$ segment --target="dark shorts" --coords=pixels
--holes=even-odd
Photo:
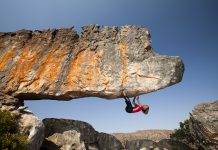
[[[127,106],[126,107],[125,109],[127,113],[133,113],[133,109],[132,105],[130,101],[125,101]]]

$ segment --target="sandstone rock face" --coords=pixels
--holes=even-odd
[[[119,150],[123,149],[121,142],[117,140],[114,136],[104,133],[98,133],[92,126],[87,123],[81,121],[62,119],[47,118],[49,119],[44,119],[43,122],[45,126],[45,139],[41,148],[41,150],[94,150]]]
[[[190,115],[190,130],[195,140],[204,148],[208,150],[217,150],[218,148],[218,101],[216,101],[212,103],[206,103],[200,104],[195,107]]]
[[[38,150],[40,147],[43,141],[44,137],[44,126],[41,120],[38,118],[31,112],[25,107],[23,106],[23,102],[20,100],[16,98],[0,93],[0,110],[5,111],[9,111],[13,114],[18,115],[18,124],[20,132],[23,133],[28,136],[28,140],[29,144],[27,146],[27,150]]]
[[[184,66],[180,57],[164,56],[159,55],[153,51],[150,41],[150,34],[148,30],[142,27],[132,26],[110,27],[102,27],[95,25],[83,26],[83,31],[80,36],[72,29],[50,29],[42,31],[37,31],[21,30],[16,32],[4,33],[0,33],[0,91],[21,99],[54,99],[67,100],[75,98],[90,96],[94,96],[106,98],[116,98],[121,96],[121,91],[125,89],[130,96],[151,92],[172,85],[181,81],[184,69]]]

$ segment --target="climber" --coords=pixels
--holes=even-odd
[[[133,107],[129,98],[123,90],[122,94],[125,100],[126,104],[127,105],[125,109],[127,113],[134,113],[142,111],[144,114],[148,114],[149,108],[149,106],[147,105],[141,105],[140,101],[139,100],[139,96],[135,96],[133,99],[133,102],[132,102],[134,106],[135,107]],[[134,101],[137,100],[137,103]]]

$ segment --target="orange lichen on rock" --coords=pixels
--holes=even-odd
[[[83,53],[81,51],[74,60],[72,57],[73,61],[72,59],[70,70],[67,78],[67,82],[66,84],[67,88],[70,87],[74,89],[75,91],[78,87],[79,90],[79,82],[81,77],[81,73],[78,77],[79,72],[80,74],[81,72],[81,66],[80,66],[84,61]]]
[[[128,56],[126,54],[128,47],[127,43],[120,43],[119,45],[122,57],[121,55],[121,57],[123,61],[123,68],[121,74],[121,80],[122,86],[125,86],[126,82],[127,84],[127,79],[128,67],[127,69],[128,63]]]
[[[96,86],[98,78],[97,78],[100,74],[100,70],[98,66],[98,59],[97,54],[93,51],[88,50],[84,50],[77,55],[76,59],[72,61],[70,70],[68,75],[67,82],[67,89],[71,89],[75,90],[87,87],[94,88],[96,88]]]
[[[52,81],[56,80],[60,72],[61,62],[62,62],[64,57],[66,54],[66,50],[64,47],[64,49],[56,51],[55,51],[53,56],[50,61],[50,63],[53,65],[48,69],[50,69],[48,78],[49,78],[50,81]]]
[[[35,73],[34,79],[36,80],[30,85],[35,89],[38,90],[43,86],[50,91],[54,89],[55,88],[55,84],[54,84],[56,81],[60,72],[61,63],[66,53],[66,49],[58,50],[55,49],[53,50],[48,51],[47,56],[46,54],[40,62],[39,66],[39,68]]]
[[[9,63],[14,57],[16,55],[16,51],[9,50],[7,51],[1,56],[0,57],[0,72],[5,70]]]
[[[20,83],[21,85],[21,82],[29,82],[27,81],[32,79],[27,79],[28,75],[28,74],[31,70],[33,65],[37,62],[39,57],[41,54],[41,52],[31,52],[29,49],[30,45],[26,45],[24,49],[21,50],[23,51],[21,55],[22,56],[19,56],[16,62],[16,63],[13,68],[12,68],[8,77],[8,81],[9,81],[7,85],[6,91],[9,92],[11,91],[9,90],[13,90],[13,88],[17,87],[17,89]]]
[[[100,68],[98,66],[98,62],[99,62],[96,56],[96,53],[93,51],[88,50],[88,53],[86,54],[87,66],[88,67],[85,67],[84,77],[85,79],[85,84],[90,86],[90,88],[96,88],[97,83],[98,85],[98,80],[100,76]]]

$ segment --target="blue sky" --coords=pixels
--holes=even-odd
[[[111,26],[119,26],[128,24],[144,26],[151,31],[152,47],[159,53],[165,55],[174,55],[179,56],[183,59],[185,66],[185,70],[184,77],[181,83],[152,93],[141,96],[141,102],[150,105],[150,110],[149,115],[145,116],[141,113],[133,114],[127,114],[124,110],[125,104],[123,99],[116,99],[111,101],[98,98],[85,98],[69,101],[50,101],[46,100],[38,101],[26,101],[25,104],[38,116],[42,119],[50,117],[72,119],[85,121],[91,124],[96,130],[110,133],[113,132],[129,132],[138,130],[153,129],[174,129],[179,126],[179,122],[187,118],[193,107],[197,104],[203,102],[210,102],[218,100],[218,17],[218,1],[214,0],[116,0],[36,0],[21,0],[17,1],[13,0],[0,0],[0,32],[7,32],[22,29],[40,30],[50,28],[74,27],[78,32],[82,31],[80,27],[86,24],[95,24]]]

